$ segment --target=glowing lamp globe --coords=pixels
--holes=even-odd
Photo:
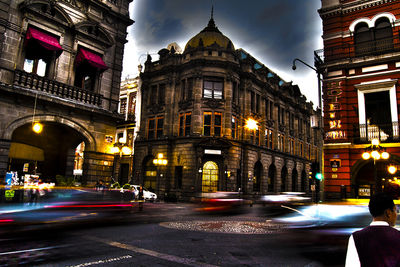
[[[388,167],[388,170],[390,174],[394,174],[397,170],[397,168],[396,167],[391,165],[391,166]]]
[[[34,124],[32,128],[34,132],[38,134],[42,132],[43,128],[43,125],[41,123],[37,122],[35,123]]]
[[[389,158],[390,156],[388,152],[383,152],[381,155],[382,159],[386,159],[385,160]]]
[[[377,151],[372,151],[371,154],[372,158],[376,159],[374,160],[379,160],[381,156],[379,152]]]
[[[362,155],[362,157],[364,160],[368,160],[371,156],[370,153],[366,152],[365,151]]]

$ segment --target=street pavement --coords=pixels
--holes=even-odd
[[[64,227],[62,222],[55,227],[48,223],[44,228],[25,231],[21,235],[16,231],[14,236],[9,236],[0,240],[0,266],[26,265],[33,266],[343,266],[348,235],[340,235],[325,228],[292,228],[290,224],[275,219],[283,214],[262,205],[245,206],[241,213],[206,213],[196,211],[197,205],[186,203],[145,203],[144,210],[133,209],[130,213],[112,218],[99,217],[91,221],[86,221]]]

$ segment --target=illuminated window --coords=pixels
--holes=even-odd
[[[191,123],[191,113],[187,113],[183,114],[180,114],[179,121],[179,136],[188,136],[190,135]]]
[[[280,133],[278,133],[278,150],[283,151],[284,151],[284,148],[285,138],[284,134]]]
[[[127,100],[128,99],[124,98],[120,100],[120,114],[125,114],[126,112]]]
[[[223,81],[219,79],[213,79],[209,78],[204,80],[203,89],[203,97],[205,98],[222,99],[223,97]]]
[[[218,171],[218,166],[215,162],[211,161],[207,161],[203,166],[202,173],[202,192],[214,192],[218,190],[218,175],[219,169]]]
[[[163,117],[159,117],[158,119],[157,117],[156,132],[156,138],[158,139],[162,137],[163,135],[163,129],[164,119]]]
[[[211,129],[212,125],[211,121],[212,117],[212,113],[207,113],[209,112],[205,113],[204,112],[203,128],[203,132],[204,136],[211,136]]]
[[[266,141],[266,145],[269,149],[273,149],[273,131],[270,129],[266,129],[265,134]]]

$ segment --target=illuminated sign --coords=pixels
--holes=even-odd
[[[327,116],[329,120],[329,127],[330,131],[327,132],[325,136],[326,139],[345,139],[346,135],[345,131],[341,130],[342,127],[339,113],[341,109],[341,105],[339,100],[343,92],[342,87],[342,81],[333,81],[327,83],[326,92],[328,107]]]
[[[210,154],[217,155],[221,155],[222,151],[221,153],[221,150],[215,150],[209,149],[205,149],[204,152],[204,154]]]

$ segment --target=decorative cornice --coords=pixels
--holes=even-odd
[[[358,11],[368,8],[374,7],[380,5],[398,1],[399,0],[377,0],[373,1],[359,0],[360,1],[356,1],[349,3],[341,4],[337,6],[332,7],[318,10],[319,13],[322,19],[323,18],[333,16],[346,14]]]

